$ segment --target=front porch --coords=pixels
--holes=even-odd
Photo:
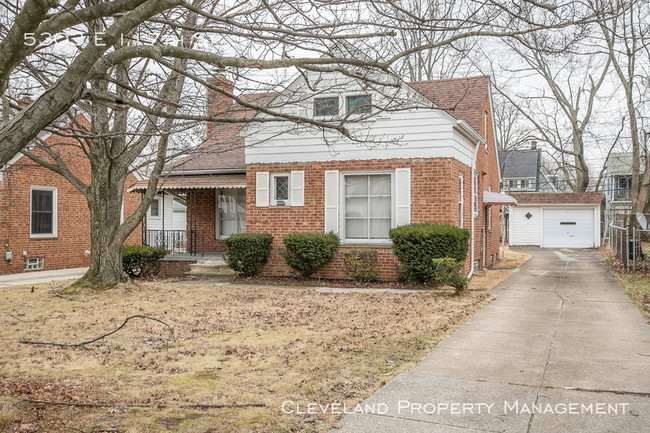
[[[161,205],[157,203],[153,204],[143,221],[142,228],[142,245],[165,249],[170,253],[168,257],[204,257],[223,252],[225,248],[225,239],[232,234],[246,232],[246,185],[244,172],[236,174],[224,174],[185,176],[169,176],[159,187],[159,192],[155,201],[160,198]],[[176,201],[181,201],[185,210],[180,228],[177,218],[177,212],[172,212],[165,199],[172,195]],[[146,190],[146,182],[142,181],[133,186],[129,191],[140,191],[143,195]]]

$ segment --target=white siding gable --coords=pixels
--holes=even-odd
[[[404,84],[399,87],[364,88],[356,81],[338,74],[324,74],[310,83],[315,92],[307,87],[303,79],[296,80],[271,104],[279,111],[293,115],[313,117],[313,101],[315,97],[339,96],[340,115],[345,113],[346,95],[370,94],[373,106],[386,106],[400,110],[385,112],[357,121],[346,122],[346,126],[358,140],[343,139],[338,133],[309,126],[297,126],[290,122],[267,123],[247,126],[242,132],[246,139],[245,159],[247,164],[266,163],[315,162],[340,160],[398,159],[447,157],[471,166],[476,142],[457,132],[456,120],[443,110],[432,108],[432,104],[413,89]]]

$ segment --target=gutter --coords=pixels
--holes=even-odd
[[[172,176],[195,175],[223,174],[244,173],[246,172],[245,166],[244,168],[218,169],[189,170],[178,170],[164,171],[161,173],[161,177],[166,176]]]
[[[476,181],[475,183],[476,166],[478,150],[482,141],[480,140],[476,142],[474,154],[472,162],[471,173],[472,178],[470,179],[471,183],[471,243],[471,254],[470,258],[471,262],[470,267],[470,271],[467,277],[469,279],[471,278],[474,272],[475,250],[475,209],[475,205],[476,201],[474,198],[478,191],[475,191]],[[457,123],[460,124],[461,120]]]

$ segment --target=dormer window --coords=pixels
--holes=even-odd
[[[371,100],[369,95],[356,95],[354,96],[348,96],[346,99],[346,110],[347,114],[367,114],[371,112]]]
[[[331,97],[317,98],[314,99],[314,116],[334,116],[338,115],[339,111],[339,99],[336,95],[335,97]]]

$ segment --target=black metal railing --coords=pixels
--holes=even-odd
[[[143,244],[149,246],[157,248],[162,248],[171,253],[188,253],[192,255],[204,254],[204,230],[146,230],[144,234]]]

